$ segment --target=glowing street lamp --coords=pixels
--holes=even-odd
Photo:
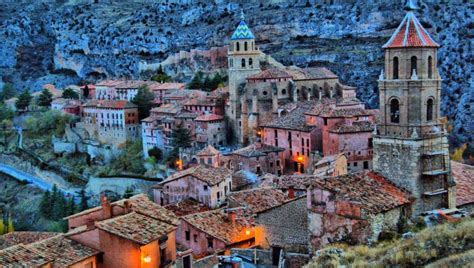
[[[143,258],[144,263],[151,263],[152,259],[151,256],[148,255]]]
[[[297,171],[300,175],[302,172],[302,165],[304,162],[304,157],[300,155],[297,158],[297,170],[299,171]]]
[[[183,169],[182,168],[183,162],[181,159],[177,159],[179,160],[176,160],[176,165],[179,170]]]

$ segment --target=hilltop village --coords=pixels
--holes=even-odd
[[[356,88],[346,85],[329,68],[285,66],[265,56],[258,46],[258,41],[243,16],[228,44],[228,72],[206,89],[193,87],[196,83],[185,84],[171,81],[161,69],[155,80],[105,80],[69,88],[67,95],[50,85],[25,105],[19,105],[25,96],[7,99],[4,104],[20,114],[35,111],[47,94],[50,99],[48,109],[70,116],[62,133],[51,138],[52,151],[58,158],[85,153],[89,165],[105,166],[117,160],[130,144],[139,144],[141,165],[167,158],[164,171],[158,179],[155,172],[148,172],[146,177],[156,177],[148,193],[135,192],[117,199],[102,192],[96,206],[71,213],[63,219],[68,224],[65,232],[14,231],[0,236],[0,267],[185,267],[245,267],[303,267],[323,248],[337,242],[372,245],[390,234],[407,234],[411,224],[422,216],[456,222],[473,212],[474,202],[472,191],[474,171],[451,163],[446,127],[440,116],[441,82],[437,64],[438,44],[415,16],[413,3],[408,1],[405,16],[384,46],[384,67],[378,79],[380,109],[369,109],[357,97]],[[136,153],[124,157],[137,157]]]

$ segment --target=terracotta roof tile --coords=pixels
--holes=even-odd
[[[246,213],[249,212],[252,214],[254,214],[272,207],[277,206],[283,203],[286,199],[286,195],[282,192],[274,188],[267,188],[258,188],[240,191],[236,192],[232,192],[227,195],[228,200],[236,203],[246,207]]]
[[[392,48],[415,47],[427,47],[438,48],[439,46],[432,38],[416,17],[413,12],[408,12],[404,18],[399,26],[396,30],[391,37],[383,47],[384,48]]]
[[[17,245],[1,250],[0,251],[0,267],[40,267],[47,264],[52,262],[52,259],[44,254],[35,250],[24,245],[20,244],[21,245]]]
[[[381,176],[371,171],[365,171],[341,176],[323,178],[312,180],[309,184],[313,187],[330,191],[334,193],[336,197],[344,200],[357,202],[360,204],[363,211],[368,214],[375,214],[387,211],[400,206],[411,203],[410,197],[409,193],[399,188]]]
[[[242,233],[246,228],[246,226],[240,223],[238,220],[233,224],[226,213],[222,209],[205,212],[187,215],[181,219],[185,221],[204,232],[222,241],[227,245],[228,245],[249,239],[252,237],[243,236]]]
[[[220,154],[220,152],[215,148],[210,144],[204,148],[197,153],[196,155],[199,156],[212,156]]]
[[[177,227],[175,226],[156,219],[133,212],[127,214],[99,222],[96,222],[96,227],[102,230],[118,236],[135,242],[141,245],[145,245],[166,235]]]
[[[164,181],[159,184],[165,184],[168,182],[187,176],[192,176],[211,185],[215,185],[223,181],[228,177],[232,175],[232,171],[226,168],[222,167],[216,168],[208,166],[199,165],[182,171],[177,172],[168,177],[168,178]]]
[[[165,208],[171,211],[178,216],[183,216],[200,212],[210,211],[210,208],[203,204],[195,200],[191,199],[186,199],[173,204],[166,205]]]
[[[256,74],[250,76],[246,79],[255,79],[259,80],[268,79],[273,79],[286,78],[291,79],[292,77],[291,75],[287,73],[284,69],[272,68],[260,72]]]
[[[0,236],[0,250],[6,248],[19,244],[28,244],[41,240],[58,235],[58,233],[52,232],[40,232],[20,231],[17,231],[6,234]]]
[[[349,125],[343,122],[338,124],[337,124],[330,129],[329,132],[336,133],[345,133],[366,132],[370,132],[374,131],[375,123],[368,121],[357,121],[352,123],[352,125]]]
[[[63,234],[36,242],[27,246],[33,249],[44,254],[48,258],[53,259],[53,266],[56,267],[69,267],[69,266],[80,262],[85,259],[96,255],[100,253],[99,251],[74,241],[67,238]]]
[[[474,167],[453,161],[451,161],[452,175],[456,183],[456,206],[461,206],[469,204],[474,204]]]
[[[298,68],[290,68],[292,67],[285,69],[286,72],[294,78],[292,79],[296,81],[301,80],[307,80],[328,79],[337,79],[338,77],[333,72],[328,69],[324,67],[304,68],[306,69]]]
[[[271,122],[262,124],[262,127],[275,128],[295,130],[303,131],[308,132],[314,129],[314,126],[310,126],[306,124],[306,120],[304,114],[310,110],[317,103],[314,101],[303,101],[305,102],[291,103],[296,106],[285,115],[276,118]]]
[[[225,118],[221,115],[213,114],[206,114],[204,115],[199,116],[194,120],[197,121],[209,121],[222,120]]]
[[[276,152],[281,152],[285,149],[278,147],[261,143],[255,143],[249,145],[245,147],[232,152],[232,154],[250,158],[251,157],[256,157],[265,156],[269,153]]]

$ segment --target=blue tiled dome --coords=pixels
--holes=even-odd
[[[243,39],[254,39],[255,37],[245,22],[242,20],[233,34],[231,38],[232,40]]]

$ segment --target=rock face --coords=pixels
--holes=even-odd
[[[0,81],[13,83],[18,90],[26,86],[36,90],[44,83],[53,83],[58,87],[85,79],[94,80],[108,77],[143,78],[141,67],[155,65],[175,53],[197,49],[204,50],[225,45],[238,22],[241,6],[245,12],[247,22],[252,29],[262,50],[283,63],[301,66],[327,66],[340,76],[344,83],[358,87],[358,95],[375,108],[378,103],[376,80],[383,64],[381,47],[403,18],[403,0],[374,0],[370,1],[342,0],[233,0],[200,1],[196,0],[86,1],[55,1],[49,0],[26,4],[19,1],[1,1],[0,6],[0,38],[4,41],[0,48]],[[474,22],[474,3],[469,0],[418,0],[418,18],[440,44],[439,59],[441,75],[444,79],[442,111],[451,119],[458,142],[473,139],[474,125],[474,90],[472,73]]]

